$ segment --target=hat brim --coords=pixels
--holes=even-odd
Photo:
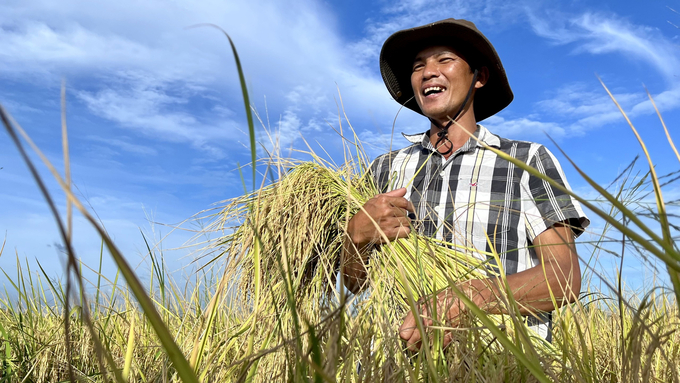
[[[447,45],[461,52],[465,58],[470,57],[471,61],[479,68],[486,66],[489,71],[489,78],[485,85],[476,91],[474,105],[474,110],[476,121],[481,121],[497,113],[511,103],[514,97],[504,69],[497,53],[492,45],[473,23],[463,20],[448,19],[430,24],[397,32],[388,38],[383,45],[380,56],[380,68],[383,79],[390,93],[395,100],[406,107],[418,113],[423,114],[414,97],[411,81],[412,65],[416,54],[429,46],[438,45]]]

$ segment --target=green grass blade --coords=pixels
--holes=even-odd
[[[199,24],[191,27],[206,26],[215,28],[222,32],[227,38],[230,44],[235,61],[239,77],[240,86],[242,91],[243,102],[244,101],[249,132],[252,168],[252,190],[255,190],[256,186],[256,142],[254,124],[245,78],[237,50],[233,41],[227,32],[220,27],[214,24],[206,23],[208,24]]]
[[[123,379],[127,382],[129,382],[129,377],[134,353],[135,341],[135,321],[136,315],[133,310],[131,313],[131,319],[129,325],[129,329],[128,340],[124,362],[124,365],[122,375]]]
[[[680,154],[677,149],[671,137],[667,127],[664,120],[663,119],[660,112],[657,107],[653,98],[647,89],[646,88],[647,94],[656,112],[664,129],[667,139],[679,162],[680,162]]]
[[[100,308],[101,307],[100,302],[100,295],[101,287],[102,273],[103,257],[104,243],[102,240],[100,247],[99,262],[99,266],[97,274],[97,284],[96,288],[94,306],[95,304],[94,312],[94,316],[96,319],[99,314]]]
[[[61,293],[63,293],[63,291],[59,290],[57,290],[47,274],[38,260],[36,258],[36,262],[51,288],[54,293],[59,300],[61,305],[64,306],[65,303]]]
[[[91,224],[105,242],[108,249],[119,269],[139,303],[162,344],[170,360],[173,364],[180,378],[186,383],[199,383],[196,376],[159,315],[141,283],[134,272],[106,232],[73,194],[54,167],[20,126],[12,124],[8,115],[0,105],[0,116],[7,131],[28,167],[44,197],[48,200],[48,204],[57,222],[59,230],[63,238],[66,238],[65,230],[59,218],[59,214],[52,199],[35,167],[25,151],[15,132],[19,132],[48,168],[63,190],[74,205]],[[117,380],[122,381],[122,377],[118,369],[112,368]],[[69,254],[73,254],[70,242],[64,242]],[[110,365],[115,366],[111,358]],[[72,380],[75,380],[75,376],[71,376]],[[110,360],[110,354],[106,355]],[[93,334],[94,339],[97,334]]]
[[[601,79],[599,79],[601,84],[624,117],[626,121],[635,135],[646,157],[649,167],[651,175],[657,207],[659,220],[663,236],[663,242],[669,247],[673,247],[675,242],[671,234],[671,226],[669,225],[668,218],[661,188],[655,169],[655,167],[648,150],[643,140],[623,109]],[[667,265],[669,275],[674,289],[678,306],[680,309],[680,271],[673,269]],[[671,145],[677,155],[678,153],[672,141],[665,125],[661,119]],[[653,98],[647,92],[652,103],[654,103]],[[659,113],[655,104],[654,109]]]

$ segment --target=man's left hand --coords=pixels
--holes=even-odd
[[[447,288],[435,296],[421,298],[417,303],[417,308],[420,314],[425,331],[427,331],[427,327],[432,325],[452,327],[457,327],[460,323],[460,317],[465,308],[464,304],[458,299],[451,289]],[[412,351],[419,351],[422,341],[422,335],[417,327],[416,317],[417,313],[409,312],[399,330],[399,335],[406,343],[407,348]],[[452,341],[452,335],[448,330],[444,337],[444,347]],[[433,310],[436,304],[436,318],[433,317]],[[464,286],[458,285],[461,290]]]

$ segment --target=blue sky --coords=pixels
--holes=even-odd
[[[33,0],[4,0],[0,6],[0,101],[57,166],[64,166],[61,157],[59,96],[61,80],[66,79],[73,179],[79,194],[92,208],[140,274],[148,274],[140,229],[153,238],[164,238],[162,245],[173,270],[189,272],[193,251],[181,247],[194,233],[171,228],[217,202],[243,192],[236,165],[249,163],[248,136],[234,61],[225,38],[213,28],[185,28],[200,23],[214,23],[228,31],[237,46],[245,71],[252,102],[285,148],[303,148],[302,134],[308,142],[320,142],[334,159],[342,159],[341,142],[330,126],[338,127],[338,89],[348,118],[373,157],[387,150],[394,118],[399,108],[384,88],[377,65],[381,43],[394,31],[449,17],[472,19],[495,45],[506,68],[516,101],[483,125],[505,137],[542,142],[554,149],[545,134],[549,134],[578,164],[600,183],[607,184],[641,151],[634,136],[596,78],[598,74],[615,95],[649,144],[660,175],[677,170],[679,166],[644,91],[648,87],[677,141],[680,116],[680,17],[678,2],[601,1],[597,2],[412,0],[397,2],[283,0],[190,2],[185,0],[132,2],[127,0],[93,2]],[[42,262],[56,276],[63,273],[57,230],[44,201],[5,133],[0,135],[0,231],[7,241],[0,267],[13,271],[16,256]],[[78,255],[91,266],[99,259],[99,240],[82,218],[76,218],[74,238]],[[405,146],[398,132],[419,132],[427,129],[427,120],[405,109],[396,120],[394,146]],[[572,187],[588,196],[594,194],[565,161],[562,162]],[[643,274],[638,262],[627,263],[627,275],[638,281]],[[665,191],[666,200],[680,199],[680,189],[671,185]],[[603,256],[601,270],[611,272],[612,257]],[[593,218],[594,233],[604,224]],[[106,260],[108,276],[113,264]]]

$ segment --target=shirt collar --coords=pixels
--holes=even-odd
[[[477,124],[477,130],[472,134],[478,139],[470,138],[462,147],[467,149],[463,151],[469,151],[473,146],[482,147],[486,144],[486,145],[491,147],[500,148],[500,137],[492,133],[481,124]],[[409,134],[401,133],[407,140],[413,144],[419,144],[428,149],[435,150],[431,143],[428,133],[426,132],[415,134]]]

